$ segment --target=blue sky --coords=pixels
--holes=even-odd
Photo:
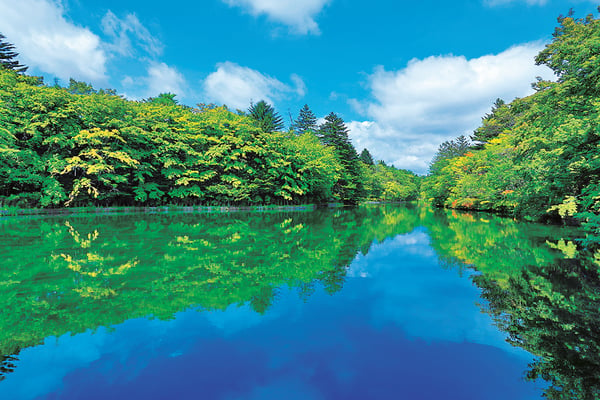
[[[92,83],[97,88],[113,88],[130,99],[142,99],[164,92],[176,93],[182,103],[190,105],[214,102],[245,110],[251,101],[268,100],[288,122],[307,103],[319,118],[334,110],[350,127],[350,136],[358,151],[367,146],[375,158],[423,174],[440,143],[475,129],[498,96],[508,101],[532,93],[530,85],[537,75],[551,80],[551,70],[534,66],[533,57],[551,39],[557,16],[573,8],[578,17],[595,11],[597,3],[579,0],[457,0],[453,2],[374,0],[367,3],[354,0],[222,0],[180,1],[0,0],[0,30],[17,48],[21,61],[30,67],[30,73],[44,76],[50,84],[56,76],[65,85],[70,77]]]

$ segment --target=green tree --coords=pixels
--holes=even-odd
[[[78,81],[72,78],[71,77],[69,81],[69,85],[66,90],[70,93],[80,95],[87,95],[92,94],[97,92],[92,85],[82,81]]]
[[[372,156],[368,150],[369,149],[364,148],[360,154],[359,159],[363,162],[368,165],[374,165],[374,161],[372,157]]]
[[[168,93],[162,93],[155,97],[151,97],[144,101],[146,102],[154,104],[167,105],[177,105],[179,101],[175,100],[176,94]]]
[[[270,180],[273,184],[272,193],[289,201],[297,200],[306,203],[320,203],[328,201],[333,193],[333,188],[339,178],[342,167],[332,147],[323,146],[312,132],[307,132],[301,135],[293,135],[282,133],[274,133],[269,141],[269,154],[276,154],[281,155],[270,160],[270,167],[266,171],[265,176],[271,176]]]
[[[437,206],[443,206],[448,198],[451,190],[456,183],[457,179],[452,172],[451,165],[452,160],[462,156],[469,150],[470,144],[467,138],[463,134],[455,139],[443,142],[439,147],[430,164],[429,169],[429,174],[425,179],[421,187],[421,197]]]
[[[300,135],[308,131],[315,132],[317,131],[317,119],[313,112],[312,112],[306,103],[300,111],[299,115],[292,127],[296,134]]]
[[[338,182],[336,191],[341,201],[348,203],[356,203],[365,195],[361,174],[361,170],[357,153],[349,138],[349,131],[342,118],[332,112],[325,117],[325,122],[319,127],[318,136],[324,145],[333,147],[340,162],[342,164],[343,170],[341,178]]]
[[[276,131],[280,131],[283,129],[284,125],[282,117],[277,113],[271,105],[262,100],[255,104],[251,104],[248,110],[248,116],[256,121],[258,125],[264,132],[269,133]]]
[[[324,123],[320,125],[317,134],[323,144],[337,148],[347,147],[347,144],[351,144],[348,137],[349,131],[344,122],[343,119],[338,116],[333,112],[332,112],[325,117]]]
[[[482,126],[474,132],[475,152],[464,152],[464,146],[454,141],[443,143],[432,162],[429,176],[422,185],[423,198],[432,199],[436,205],[498,211],[536,219],[573,222],[573,215],[556,212],[568,206],[587,227],[590,236],[583,242],[592,247],[600,244],[600,154],[598,128],[600,121],[600,21],[591,15],[576,20],[571,12],[567,17],[560,17],[552,42],[536,56],[536,64],[549,66],[558,77],[556,82],[539,80],[533,85],[537,93],[507,104],[497,101],[491,112],[483,118]]]
[[[450,159],[464,155],[470,148],[470,142],[463,134],[455,139],[443,142],[439,147],[433,158],[429,168],[430,174],[435,174],[445,166]]]
[[[14,45],[5,41],[6,37],[0,32],[0,67],[13,70],[17,72],[22,73],[26,71],[28,67],[21,64],[16,60],[18,53],[14,51],[15,49]]]
[[[496,137],[505,130],[512,128],[515,122],[514,114],[510,111],[509,107],[502,99],[498,98],[492,106],[491,112],[485,115],[482,119],[482,125],[474,131],[470,138],[473,143],[472,149],[479,150],[492,139]]]
[[[406,178],[386,167],[379,173],[375,168],[360,161],[348,137],[348,131],[342,119],[332,113],[319,131],[295,135],[285,132],[265,132],[252,117],[231,112],[224,107],[208,106],[193,109],[177,104],[173,94],[165,93],[146,101],[128,101],[111,91],[95,90],[89,84],[71,79],[69,88],[40,85],[39,79],[5,69],[0,69],[0,204],[24,207],[42,207],[176,204],[180,205],[227,204],[319,203],[333,200],[353,204],[365,197],[367,186],[370,198],[396,200],[409,198],[414,190],[413,177]],[[254,109],[266,109],[273,113],[272,108],[262,101]]]
[[[535,58],[536,65],[545,65],[552,69],[558,77],[558,81],[569,93],[577,95],[597,95],[600,91],[600,46],[598,46],[598,40],[600,36],[600,21],[591,14],[581,19],[575,19],[571,11],[566,18],[561,15],[558,19],[559,25],[553,34],[554,39]]]

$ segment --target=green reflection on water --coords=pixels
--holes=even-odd
[[[423,220],[430,233],[433,248],[446,265],[463,267],[465,263],[473,265],[481,274],[473,276],[474,283],[479,287],[486,302],[481,305],[483,310],[491,315],[499,328],[507,333],[509,342],[537,356],[526,375],[527,380],[544,379],[550,383],[544,394],[548,399],[570,399],[587,400],[600,399],[600,254],[579,253],[574,242],[564,238],[574,238],[582,233],[573,229],[517,222],[483,214],[422,210]]]
[[[413,231],[418,215],[408,208],[388,207],[365,207],[351,210],[275,213],[192,214],[149,214],[7,220],[0,226],[0,251],[5,259],[0,271],[0,297],[3,311],[0,323],[0,354],[16,354],[22,348],[39,344],[47,336],[59,336],[67,332],[78,333],[91,328],[114,325],[129,319],[144,316],[169,319],[177,312],[192,307],[205,310],[222,310],[233,304],[250,304],[255,311],[263,313],[272,303],[279,286],[297,287],[301,297],[309,296],[315,283],[321,282],[329,293],[334,293],[342,287],[348,265],[359,251],[366,253],[373,241]],[[11,369],[7,359],[3,368]]]
[[[333,294],[343,286],[347,266],[359,252],[366,254],[372,244],[424,226],[443,267],[461,269],[474,267],[481,273],[472,277],[487,302],[481,306],[509,336],[510,342],[527,350],[538,357],[528,374],[530,378],[542,377],[553,384],[545,393],[550,398],[598,399],[600,362],[599,333],[600,282],[597,261],[591,256],[579,255],[569,240],[579,233],[571,229],[520,222],[484,214],[462,213],[409,206],[371,206],[345,210],[322,210],[311,212],[204,214],[146,214],[28,219],[7,219],[0,221],[0,247],[4,262],[0,269],[0,297],[4,311],[0,320],[0,354],[6,355],[0,366],[0,379],[13,368],[11,357],[23,348],[41,343],[44,338],[117,324],[128,319],[144,316],[168,319],[183,309],[222,310],[233,304],[248,304],[261,314],[275,301],[278,288],[285,286],[296,288],[301,298],[307,300],[318,282]]]
[[[551,399],[600,399],[600,279],[597,266],[584,259],[563,259],[547,265],[531,265],[510,276],[508,284],[500,285],[485,274],[474,278],[475,282],[483,291],[482,295],[489,303],[483,308],[493,316],[499,328],[508,333],[510,343],[523,348],[538,357],[527,373],[527,379],[542,378],[550,382],[551,386],[546,392],[546,396]]]

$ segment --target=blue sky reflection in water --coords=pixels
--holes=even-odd
[[[350,266],[344,288],[333,295],[326,294],[320,287],[304,302],[295,290],[280,289],[272,306],[261,316],[246,306],[231,306],[224,311],[198,312],[191,310],[177,313],[171,321],[133,319],[109,329],[101,328],[78,335],[47,338],[44,345],[21,350],[16,370],[0,385],[0,397],[6,399],[69,399],[168,398],[187,399],[364,399],[368,398],[445,399],[532,399],[541,397],[540,385],[526,382],[521,378],[532,356],[507,344],[502,333],[497,331],[488,315],[480,313],[478,291],[467,276],[460,276],[457,270],[440,268],[423,227],[412,232],[374,245],[366,256],[358,255]]]

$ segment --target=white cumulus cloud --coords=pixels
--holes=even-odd
[[[80,27],[68,21],[64,16],[65,12],[61,2],[50,0],[0,0],[0,29],[6,37],[8,42],[13,43],[20,54],[19,59],[22,63],[58,77],[65,82],[71,77],[100,84],[106,81],[106,55],[99,37],[86,28]]]
[[[121,80],[121,85],[126,89],[125,97],[138,100],[149,97],[155,97],[162,93],[171,93],[177,95],[177,101],[188,95],[189,90],[187,82],[183,74],[174,67],[170,66],[163,62],[156,62],[152,61],[147,65],[146,76],[140,76],[136,77],[126,76]]]
[[[355,147],[359,153],[365,148],[369,150],[375,160],[382,160],[397,167],[414,171],[418,173],[426,173],[429,161],[435,153],[439,145],[440,138],[433,134],[423,135],[419,137],[407,137],[403,132],[398,130],[391,126],[383,125],[375,121],[351,121],[346,124],[350,131],[350,137]]]
[[[371,93],[371,99],[366,101],[353,100],[351,104],[361,113],[367,117],[367,121],[353,121],[348,124],[351,130],[350,135],[358,151],[366,146],[376,159],[382,159],[401,168],[407,168],[419,173],[425,173],[429,162],[440,143],[463,134],[468,135],[480,124],[481,118],[490,108],[497,97],[511,102],[515,97],[523,97],[532,93],[531,84],[537,76],[552,80],[552,71],[545,67],[535,65],[534,57],[543,47],[543,43],[535,42],[512,47],[496,55],[486,55],[478,58],[468,59],[463,56],[446,55],[411,60],[405,68],[397,71],[388,71],[378,66],[368,78],[367,85]]]
[[[172,93],[182,97],[186,95],[186,81],[183,75],[175,68],[171,67],[164,63],[158,63],[152,62],[148,69],[148,76],[147,81],[149,94],[150,93],[153,97],[161,93]]]
[[[305,84],[299,76],[292,74],[291,79],[294,86],[289,85],[282,82],[277,79],[264,74],[256,70],[230,62],[225,62],[217,64],[217,70],[209,75],[204,81],[203,85],[205,96],[211,101],[220,104],[224,104],[233,109],[245,109],[249,106],[250,102],[257,102],[263,100],[273,105],[277,100],[287,96],[292,93],[302,97],[306,90]]]
[[[315,20],[316,16],[330,0],[223,0],[227,5],[240,7],[255,16],[261,15],[265,15],[271,20],[285,24],[292,28],[296,33],[303,34],[319,34],[319,27]]]

